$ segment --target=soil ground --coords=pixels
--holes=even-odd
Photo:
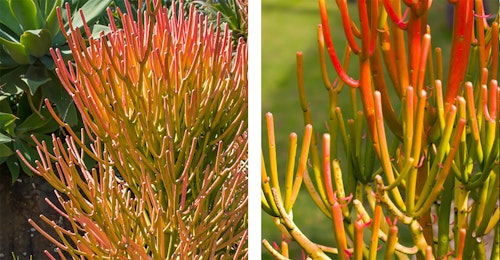
[[[54,255],[55,245],[44,237],[29,224],[27,220],[31,218],[39,225],[51,234],[54,234],[53,229],[42,221],[39,217],[42,214],[57,222],[62,222],[62,217],[56,212],[45,202],[45,198],[49,198],[56,205],[58,205],[53,189],[44,179],[38,176],[34,176],[30,177],[25,174],[21,174],[17,180],[13,184],[9,171],[6,169],[5,164],[0,166],[0,260],[5,259],[13,259],[13,254],[19,259],[37,259],[48,259],[43,252],[47,250]]]

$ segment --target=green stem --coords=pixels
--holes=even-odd
[[[384,260],[392,260],[392,257],[395,253],[395,249],[397,241],[398,227],[396,226],[392,226],[390,229],[387,241],[386,243],[386,247],[384,253]]]
[[[279,213],[274,201],[272,198],[271,185],[269,184],[270,180],[267,174],[265,164],[264,156],[265,155],[261,154],[261,181],[263,197],[263,198],[260,199],[264,201],[267,201],[267,203],[262,205],[266,205],[268,206],[263,206],[264,209],[269,209],[269,211],[267,211],[270,215],[274,217],[278,217]]]
[[[379,91],[375,91],[374,95],[375,107],[376,128],[377,128],[376,132],[378,136],[380,151],[380,162],[389,183],[395,182],[394,173],[392,169],[391,158],[390,159],[384,126],[384,118],[382,112],[382,104],[381,95]],[[398,188],[390,189],[397,205],[404,210],[404,201]],[[407,197],[407,201],[409,200]]]
[[[436,182],[429,194],[430,196],[420,197],[421,200],[426,200],[421,204],[423,205],[416,210],[415,216],[420,216],[424,213],[428,211],[430,207],[434,202],[437,197],[440,193],[451,167],[458,145],[460,141],[461,135],[465,127],[465,119],[460,118],[457,126],[455,130],[455,135],[452,141],[450,151],[446,160],[444,164],[443,168],[440,169],[440,173],[437,177]]]
[[[281,201],[281,195],[279,182],[278,177],[277,161],[276,154],[276,147],[274,126],[273,115],[270,113],[266,113],[266,119],[268,134],[268,142],[269,152],[270,168],[271,172],[270,173],[270,183],[272,188],[276,189],[279,195]]]
[[[285,175],[285,196],[284,205],[286,212],[290,213],[291,211],[292,206],[291,202],[293,183],[293,173],[295,164],[295,160],[297,148],[297,134],[295,133],[291,133],[290,136],[289,148],[287,164],[287,169]]]
[[[307,125],[312,125],[311,114],[307,103],[304,84],[303,73],[303,58],[301,52],[297,52],[296,57],[296,61],[297,67],[296,69],[299,98],[301,106],[303,112],[304,124]],[[313,133],[312,138],[312,147],[311,152],[312,166],[314,175],[318,190],[318,193],[323,203],[326,205],[328,204],[324,188],[321,184],[321,167],[320,160],[317,148],[318,144],[315,136]]]
[[[293,207],[299,192],[304,176],[305,171],[306,173],[307,162],[310,146],[312,136],[313,128],[311,125],[306,125],[305,130],[303,143],[302,144],[299,162],[297,169],[296,175],[293,186],[293,192],[291,198],[291,207]]]
[[[376,204],[372,226],[372,231],[370,248],[369,257],[370,260],[375,260],[376,258],[378,247],[378,236],[380,229],[380,224],[382,216],[382,208],[380,204]]]
[[[449,241],[450,243],[449,226],[450,228],[449,219],[451,209],[451,205],[453,197],[453,188],[454,180],[453,175],[449,175],[446,180],[442,194],[438,210],[438,235],[437,256],[438,258],[443,257],[447,254],[450,248]]]
[[[497,185],[498,183],[498,173],[496,174],[490,175],[490,181],[489,187],[491,187],[488,191],[487,199],[485,203],[485,207],[481,222],[478,224],[478,228],[476,229],[476,233],[480,236],[484,235],[487,228],[490,224],[494,220],[498,221],[498,207],[496,207],[498,200],[500,190]],[[496,212],[496,218],[495,215],[495,210]]]
[[[492,247],[491,255],[489,259],[499,259],[500,255],[500,223],[498,223],[495,225],[494,232],[495,232],[494,239]]]

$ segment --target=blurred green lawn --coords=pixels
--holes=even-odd
[[[284,172],[288,146],[288,137],[291,132],[297,132],[299,139],[299,149],[302,141],[303,131],[303,119],[297,92],[295,56],[297,51],[302,51],[304,58],[304,76],[307,99],[310,106],[316,133],[326,132],[328,95],[323,85],[319,68],[319,62],[316,35],[317,26],[320,21],[317,1],[303,0],[262,0],[262,113],[273,112],[274,118],[278,156],[278,172]],[[334,245],[334,239],[331,222],[318,210],[304,188],[297,200],[293,213],[294,220],[303,233],[314,242],[330,246]],[[434,1],[431,14],[428,22],[431,26],[432,40],[432,47],[441,47],[443,51],[444,74],[447,74],[447,64],[450,50],[451,29],[448,27],[446,1]],[[336,50],[341,58],[345,45],[344,36],[338,12],[333,1],[327,1],[331,29]],[[262,212],[262,238],[280,245],[281,239],[281,234],[267,214]],[[346,87],[339,99],[339,106],[343,108],[345,120],[349,117],[349,97]],[[267,139],[265,118],[263,114],[262,127],[262,147],[265,159],[267,159]],[[290,243],[291,259],[301,259],[301,251],[294,243]],[[351,62],[349,73],[352,77],[357,78],[354,59]],[[273,259],[266,249],[262,248],[262,259]],[[351,14],[355,20],[357,7],[351,4],[350,8]],[[336,75],[330,65],[330,79],[332,82]]]
[[[320,22],[319,13],[316,1],[299,0],[286,1],[280,0],[262,0],[262,113],[273,112],[277,140],[278,158],[279,169],[284,169],[286,161],[286,151],[288,147],[288,135],[292,132],[298,133],[300,145],[303,134],[303,124],[302,113],[297,93],[295,55],[297,51],[302,51],[304,59],[304,72],[308,98],[314,117],[316,130],[320,132],[326,132],[325,121],[328,114],[325,106],[328,102],[327,93],[321,79],[321,75],[318,69],[319,62],[316,35],[317,26]],[[301,230],[313,241],[324,244],[329,244],[334,239],[330,222],[313,204],[306,191],[302,191],[303,195],[299,196],[295,206],[298,210],[294,211],[294,219],[300,227],[308,227]],[[262,213],[262,238],[280,244],[281,235],[269,216]],[[267,136],[265,132],[266,123],[263,116],[262,129],[263,150],[267,154]],[[301,259],[300,249],[292,243],[290,243],[292,259]],[[264,247],[262,259],[273,259]],[[339,45],[343,41],[339,37],[336,41]],[[333,28],[340,33],[340,28]],[[332,12],[337,9],[329,8]],[[332,17],[332,22],[336,20]]]

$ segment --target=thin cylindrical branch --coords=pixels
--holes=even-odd
[[[399,13],[400,7],[400,1],[393,2],[397,5],[398,8],[395,11],[390,2],[390,0],[383,0],[384,8],[385,11],[387,12],[388,16],[394,24],[398,26],[400,29],[405,30],[407,26],[407,24],[408,23],[404,22],[404,17],[399,18],[398,16],[401,15],[396,12],[398,11]]]
[[[428,196],[420,197],[417,205],[421,204],[423,206],[417,208],[415,216],[421,216],[421,214],[427,211],[440,193],[445,181],[447,176],[449,173],[452,166],[454,156],[461,138],[462,131],[464,130],[465,124],[465,119],[462,118],[458,120],[458,124],[454,132],[454,137],[451,138],[451,142],[450,151],[445,162],[443,166],[439,171],[436,182],[433,187]]]
[[[359,54],[361,50],[357,43],[353,33],[351,23],[353,23],[353,21],[350,17],[347,4],[347,1],[339,0],[341,1],[336,1],[341,17],[341,19],[343,27],[347,42],[348,43],[350,48],[354,54]]]
[[[376,259],[378,247],[378,235],[380,230],[380,226],[382,215],[382,208],[380,204],[376,204],[374,213],[372,214],[374,215],[372,225],[372,229],[371,227],[372,232],[370,240],[370,250],[369,259],[372,260]]]
[[[291,206],[292,206],[291,202],[293,183],[293,176],[297,146],[297,134],[295,133],[291,133],[289,139],[289,150],[288,154],[287,167],[285,175],[285,193],[284,206],[286,211],[289,212],[291,211]]]
[[[297,63],[296,61],[297,69],[297,78],[299,97],[303,113],[304,125],[312,125],[312,121],[311,114],[306,98],[303,76],[303,58],[301,52],[297,52],[296,55]],[[311,149],[312,165],[314,176],[316,183],[321,183],[321,169],[320,160],[318,152],[316,148],[318,144],[314,133],[311,138],[313,149]],[[325,191],[323,185],[317,185],[318,193],[324,204],[327,204],[327,200]],[[310,186],[311,188],[314,186]]]
[[[313,129],[311,125],[306,125],[305,130],[303,142],[301,148],[300,156],[296,174],[295,175],[292,192],[291,199],[291,205],[293,206],[298,196],[303,179],[304,173],[306,172],[308,156],[309,152],[312,135]]]
[[[331,259],[327,255],[312,242],[299,230],[290,217],[285,211],[279,195],[276,189],[272,188],[273,197],[279,210],[280,216],[290,235],[294,238],[296,242],[300,244],[301,246],[307,253],[310,256],[314,259]]]
[[[353,87],[357,87],[360,83],[358,81],[353,79],[347,75],[342,66],[336,54],[333,43],[330,31],[326,6],[325,0],[319,0],[320,13],[321,17],[323,33],[324,37],[326,41],[327,51],[329,55],[331,61],[337,73],[342,80],[348,85]]]
[[[272,188],[276,189],[280,197],[281,197],[280,188],[278,177],[277,161],[276,154],[276,146],[274,130],[274,124],[273,117],[271,113],[267,113],[266,116],[266,120],[268,135],[268,141],[270,165],[271,172],[270,173],[270,183]]]
[[[364,241],[363,240],[363,232],[365,227],[365,223],[360,219],[354,221],[354,223],[355,230],[354,231],[355,235],[354,240],[354,258],[352,259],[358,260],[362,260],[363,258]]]
[[[328,134],[324,134],[323,136],[322,147],[323,157],[322,155],[323,175],[323,179],[324,177],[322,184],[325,186],[326,193],[329,205],[333,205],[335,201],[334,196],[333,181],[332,183],[331,173],[330,150],[330,135]],[[321,183],[318,183],[318,185],[321,185]]]
[[[397,242],[398,227],[395,225],[391,227],[390,230],[386,244],[386,246],[384,254],[384,259],[388,260],[391,259],[392,259],[392,257],[395,253],[395,246]]]
[[[388,181],[391,183],[395,182],[394,172],[391,163],[391,159],[389,156],[389,154],[386,137],[384,126],[384,123],[382,111],[382,104],[380,92],[375,91],[374,96],[375,101],[376,123],[377,130],[380,149],[380,154],[381,164]],[[404,205],[404,201],[398,188],[391,189],[391,190],[397,205],[402,206]]]
[[[446,103],[452,104],[460,89],[460,83],[464,78],[467,67],[467,61],[469,56],[471,44],[469,40],[462,40],[465,39],[471,39],[473,28],[474,19],[473,10],[473,0],[464,0],[455,2],[454,15],[455,19],[454,20],[452,43],[449,65],[449,70],[446,91],[444,99]]]

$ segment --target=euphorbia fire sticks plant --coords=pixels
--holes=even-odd
[[[302,53],[297,53],[297,75],[301,105],[304,112],[306,134],[295,179],[293,173],[295,163],[297,135],[291,135],[288,166],[285,176],[285,194],[282,198],[279,186],[272,114],[267,115],[269,144],[270,176],[267,175],[264,155],[262,162],[262,207],[275,221],[286,237],[292,237],[311,258],[328,260],[331,254],[338,254],[340,259],[377,259],[378,254],[389,260],[395,254],[415,255],[419,258],[498,259],[500,242],[499,179],[499,140],[500,90],[498,84],[499,17],[489,24],[481,0],[448,1],[454,5],[454,22],[448,76],[444,79],[441,48],[431,49],[431,29],[427,22],[431,1],[426,0],[414,1],[405,0],[357,1],[360,22],[358,26],[350,17],[346,0],[336,1],[341,17],[346,38],[346,48],[343,64],[339,61],[331,37],[325,0],[319,0],[321,23],[318,27],[318,42],[323,79],[329,95],[329,132],[322,137],[322,158],[318,152],[318,142],[312,132],[311,112],[306,101],[302,71]],[[320,211],[332,221],[336,246],[318,245],[306,237],[293,221],[293,205],[303,182]],[[338,98],[342,93],[344,83],[348,85],[353,117],[344,122],[343,109],[337,106]],[[325,47],[339,78],[331,84],[326,69],[324,51]],[[350,60],[354,55],[358,57],[359,80],[350,77],[346,71]],[[288,244],[273,249],[265,239],[263,244],[277,258],[288,257]],[[405,228],[411,235],[412,245],[402,245],[397,232]],[[341,143],[347,159],[343,172],[339,161],[337,139]],[[494,232],[494,241],[485,241],[484,235]],[[362,111],[358,110],[357,89],[361,97]],[[309,151],[312,170],[305,167]],[[491,255],[486,256],[486,245],[493,247]]]
[[[65,63],[58,49],[51,52],[57,63],[57,73],[67,91],[71,94],[84,122],[84,128],[78,134],[57,117],[47,99],[46,103],[52,114],[69,134],[64,141],[54,137],[52,144],[36,141],[40,157],[33,171],[42,176],[55,188],[62,209],[50,202],[70,224],[68,229],[42,216],[43,220],[53,226],[60,238],[50,237],[31,219],[33,226],[74,258],[166,259],[171,258],[192,259],[239,258],[247,256],[247,120],[247,47],[241,39],[235,49],[228,26],[219,23],[212,25],[192,5],[186,18],[182,12],[170,11],[157,0],[137,4],[147,7],[143,14],[139,9],[135,21],[128,1],[126,13],[119,12],[124,29],[116,28],[110,10],[110,33],[102,33],[98,39],[92,38],[88,27],[83,27],[87,38],[70,24],[70,30],[63,32],[71,48],[76,63]],[[97,162],[94,167],[85,162],[88,157]],[[90,141],[90,146],[85,145],[85,139]]]

